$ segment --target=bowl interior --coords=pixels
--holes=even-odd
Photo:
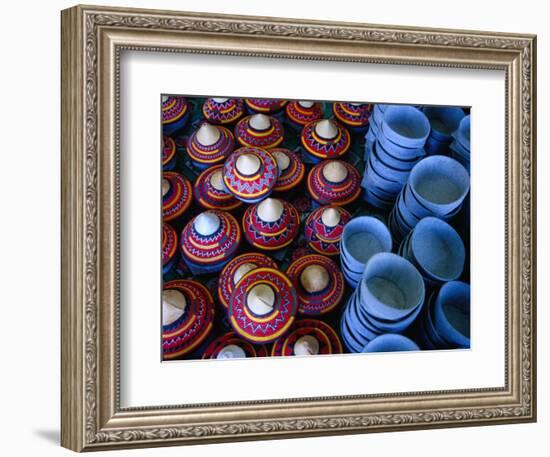
[[[465,250],[464,245],[460,237],[454,229],[446,223],[436,218],[425,218],[420,221],[415,228],[412,234],[411,243],[411,248],[414,256],[420,265],[429,273],[438,279],[447,280],[456,279],[462,272],[465,260]]]
[[[430,122],[432,129],[436,130],[442,134],[450,136],[458,127],[462,118],[464,117],[464,113],[462,109],[457,107],[427,107],[423,110]]]
[[[420,303],[424,294],[424,284],[422,278],[414,266],[408,261],[394,254],[382,255],[384,254],[377,254],[371,258],[366,267],[363,277],[366,288],[374,298],[383,304],[396,310],[403,311],[412,309]]]
[[[346,224],[343,232],[341,244],[343,245],[343,250],[347,252],[353,259],[360,263],[364,264],[375,254],[379,252],[390,251],[392,246],[391,234],[385,225],[376,218],[366,216],[354,219]]]
[[[420,139],[424,138],[429,134],[430,128],[429,122],[424,114],[417,109],[409,106],[400,106],[398,107],[391,107],[386,110],[384,114],[384,120],[389,128],[394,132],[402,137],[414,139]]]
[[[442,309],[445,316],[450,325],[461,334],[467,338],[470,338],[470,289],[468,284],[456,282],[448,285],[448,286],[442,289],[440,299],[443,299]]]
[[[467,172],[461,164],[457,161],[448,157],[435,155],[428,157],[420,161],[413,169],[410,176],[410,183],[414,192],[427,201],[437,204],[448,204],[459,200],[464,197],[469,189],[469,177]]]

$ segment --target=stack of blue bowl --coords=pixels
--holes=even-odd
[[[364,353],[373,352],[391,352],[412,351],[416,351],[420,350],[417,344],[412,340],[404,335],[391,333],[387,333],[379,336],[370,341],[363,349]]]
[[[425,280],[426,286],[433,287],[442,283],[459,279],[464,269],[466,254],[464,243],[455,229],[441,219],[430,217],[425,217],[415,227],[403,240],[399,248],[398,254],[407,259],[416,267]]]
[[[372,205],[381,209],[391,208],[397,196],[405,184],[412,169],[425,155],[424,146],[430,132],[430,124],[423,112],[412,106],[391,105],[384,112],[381,127],[368,157],[362,185],[365,190],[364,199]]]
[[[417,327],[414,333],[415,337],[423,349],[445,349],[470,348],[470,286],[466,283],[458,281],[452,281],[444,284],[439,291],[434,291],[429,298],[420,317],[417,322]]]
[[[428,155],[433,155],[438,154],[449,155],[449,146],[453,140],[453,134],[458,128],[461,121],[465,115],[464,111],[459,107],[425,107],[423,111],[430,123],[431,131],[425,145],[425,150]]]
[[[385,110],[392,105],[382,104],[375,104],[369,121],[369,128],[365,136],[364,160],[367,160],[381,128],[383,118]]]
[[[412,170],[408,178],[407,183],[400,193],[389,216],[388,223],[395,240],[399,242],[414,228],[421,219],[432,216],[447,221],[453,218],[461,209],[463,202],[469,191],[469,175],[466,169],[458,162],[450,157],[439,155],[423,158]]]
[[[367,261],[375,254],[382,252],[391,252],[392,248],[392,238],[389,230],[384,223],[375,217],[365,216],[361,216],[350,220],[344,227],[340,243],[340,258],[342,271],[347,283],[354,288],[356,288],[363,274]]]
[[[395,254],[383,252],[372,256],[367,263],[359,285],[349,299],[341,319],[341,335],[344,343],[350,352],[363,352],[367,344],[382,334],[393,333],[403,333],[415,321],[423,306],[425,295],[425,285],[422,277],[414,265],[407,260]]]
[[[454,141],[450,145],[451,156],[461,163],[469,172],[470,170],[470,115],[469,115],[462,118],[457,130],[453,134]]]

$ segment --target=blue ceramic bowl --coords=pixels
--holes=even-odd
[[[398,226],[399,230],[402,235],[407,235],[414,227],[414,225],[409,225],[405,219],[404,219],[399,210],[398,207],[394,206],[393,216],[394,224]]]
[[[344,278],[349,285],[355,290],[358,286],[361,276],[360,274],[355,273],[351,272],[348,270],[343,266],[342,267],[342,271]]]
[[[437,218],[431,217],[427,217],[418,222],[411,235],[410,242],[410,253],[414,256],[414,260],[429,277],[441,282],[452,281],[460,277],[464,268],[466,254],[464,244],[457,232],[447,223]]]
[[[368,313],[368,308],[365,303],[362,294],[363,287],[358,287],[353,294],[355,297],[354,305],[356,314],[361,318],[361,322],[373,332],[382,333],[401,333],[412,324],[424,306],[421,306],[414,308],[407,314],[398,320],[392,319],[382,319],[373,315]]]
[[[454,138],[467,150],[470,151],[471,147],[470,146],[470,115],[466,115],[468,116],[463,117],[459,124],[458,128],[454,134]]]
[[[349,328],[349,325],[346,319],[346,315],[345,312],[340,321],[340,331],[343,342],[349,351],[353,353],[360,353],[362,349],[363,345],[353,336]]]
[[[399,193],[397,190],[401,184],[396,182],[386,180],[380,177],[375,171],[371,169],[369,173],[367,173],[364,179],[365,185],[362,187],[366,190],[371,190],[377,197],[388,202],[393,203]]]
[[[379,320],[371,316],[369,318],[369,323],[374,327],[378,329],[382,333],[390,332],[391,333],[401,333],[407,330],[411,326],[418,316],[422,310],[423,306],[419,306],[406,317],[402,319],[395,321],[388,322]]]
[[[381,127],[381,123],[382,121],[373,116],[372,115],[369,121],[369,130],[367,131],[367,135],[371,135],[372,136],[377,137],[380,132]]]
[[[358,264],[348,255],[341,251],[341,257],[340,255],[341,264],[342,268],[351,276],[357,275],[361,276],[363,272],[364,268],[364,264]],[[353,267],[350,262],[354,262]]]
[[[366,314],[362,308],[360,298],[357,296],[360,289],[356,289],[354,300],[350,300],[349,309],[347,310],[351,319],[353,318],[357,326],[357,331],[361,333],[368,341],[385,332],[372,321],[371,317]]]
[[[365,194],[368,193],[371,197],[377,201],[378,205],[374,205],[383,209],[387,209],[391,208],[394,204],[396,198],[396,194],[387,191],[374,186],[369,186],[366,190]],[[366,199],[365,195],[362,196]]]
[[[425,288],[422,276],[411,262],[395,254],[383,252],[372,256],[367,263],[360,283],[363,309],[370,315],[381,320],[397,320],[405,318],[417,307],[421,306],[424,300]]]
[[[470,151],[464,147],[461,143],[456,140],[454,140],[449,146],[450,149],[453,150],[464,157],[469,159],[470,157]]]
[[[425,217],[432,216],[433,212],[422,204],[422,203],[414,194],[411,189],[410,183],[407,183],[403,190],[402,194],[403,206],[405,208],[418,219],[421,219]]]
[[[388,200],[394,200],[403,187],[405,185],[392,177],[386,168],[385,175],[379,173],[380,168],[375,167],[373,164],[372,156],[374,156],[374,151],[371,151],[367,161],[367,167],[364,180],[366,184],[365,189],[369,189],[372,190],[381,197],[384,198],[385,195]]]
[[[387,200],[382,198],[376,194],[369,190],[366,190],[363,194],[363,200],[370,204],[372,206],[379,209],[384,210],[389,210],[393,204],[393,200]]]
[[[399,221],[400,222],[404,222],[409,230],[412,230],[415,226],[421,219],[415,214],[411,211],[405,203],[404,196],[403,192],[399,194],[399,195],[394,206],[394,211]]]
[[[348,327],[350,332],[356,340],[365,344],[382,333],[381,331],[375,328],[369,323],[365,321],[364,317],[360,317],[356,311],[357,307],[356,300],[350,300],[344,313]]]
[[[397,170],[402,171],[410,171],[418,161],[424,157],[424,150],[421,150],[422,154],[418,156],[411,158],[401,158],[384,149],[384,148],[379,141],[376,141],[373,146],[374,151],[377,155],[379,160],[391,167]]]
[[[414,228],[421,219],[413,213],[405,203],[403,191],[399,196],[396,202],[395,210],[398,215],[407,225],[410,229]]]
[[[434,106],[430,107],[426,107],[422,110],[430,122],[431,130],[431,136],[435,139],[444,142],[449,142],[453,133],[457,130],[461,121],[465,115],[463,110],[458,107],[441,107]]]
[[[408,183],[404,188],[402,195],[404,207],[413,215],[418,219],[421,219],[425,217],[436,216],[441,219],[447,221],[454,217],[461,210],[461,206],[459,206],[450,213],[446,213],[436,214],[432,211],[425,207],[415,195],[412,191]]]
[[[403,222],[397,215],[396,217],[396,211],[392,210],[388,217],[388,225],[390,226],[392,234],[394,238],[396,246],[398,246],[403,238],[407,236],[410,231],[410,227]]]
[[[435,329],[431,316],[433,309],[433,302],[435,299],[436,292],[433,292],[428,301],[424,307],[418,323],[419,325],[417,329],[413,334],[417,341],[422,342],[422,348],[433,350],[436,349],[449,349],[449,345],[440,337]]]
[[[366,141],[373,140],[373,142],[376,138],[376,134],[377,136],[380,129],[379,124],[377,124],[371,117],[371,121],[369,123],[369,129],[368,129],[366,134],[365,135],[365,139]]]
[[[455,140],[449,145],[450,156],[459,162],[465,167],[468,172],[470,172],[470,151],[466,150],[459,142]]]
[[[426,314],[424,322],[425,328],[427,332],[427,335],[434,344],[436,348],[441,349],[449,349],[450,347],[448,343],[440,336],[435,327],[433,318],[434,314],[434,309],[435,299],[438,293],[434,291],[432,294],[429,305],[426,310]]]
[[[468,172],[459,162],[449,157],[440,155],[433,155],[425,158],[418,162],[412,170],[409,176],[408,184],[413,195],[423,207],[432,213],[432,215],[445,216],[459,208],[469,191],[470,181]]]
[[[376,137],[376,138],[380,143],[383,148],[394,156],[404,160],[408,160],[415,159],[418,157],[422,157],[426,155],[424,148],[424,143],[419,147],[406,147],[395,143],[388,139],[386,135],[381,130]]]
[[[386,109],[384,113],[384,117],[381,128],[384,135],[392,142],[407,148],[422,148],[430,132],[430,124],[426,115],[416,108],[404,105],[402,106],[391,106]]]
[[[444,284],[441,288],[435,300],[433,311],[434,326],[438,334],[451,345],[461,348],[470,348],[470,285],[459,281],[452,281]]]
[[[417,344],[410,339],[402,335],[389,333],[386,333],[372,340],[363,348],[363,352],[367,353],[370,352],[388,352],[411,351],[418,351],[420,350]]]
[[[384,112],[381,107],[381,105],[374,105],[374,106],[371,118],[372,119],[376,122],[378,126],[380,126],[383,120],[384,116]]]
[[[391,104],[385,103],[377,103],[379,104],[375,104],[373,109],[373,113],[374,115],[374,110],[377,110],[379,114],[383,116],[383,115],[389,107],[398,107],[402,105]]]
[[[364,149],[363,160],[366,161],[367,161],[370,154],[374,145],[374,141],[367,141],[365,144]]]
[[[350,269],[356,272],[363,272],[367,261],[374,255],[380,252],[390,252],[392,248],[392,241],[390,232],[384,223],[377,218],[369,216],[362,216],[351,219],[345,226],[342,235],[340,246],[341,253]]]

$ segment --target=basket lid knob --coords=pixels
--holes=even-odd
[[[247,296],[247,307],[255,314],[261,316],[268,314],[272,311],[275,303],[275,292],[268,284],[258,284],[253,286]]]
[[[163,325],[170,325],[182,316],[185,311],[187,304],[186,298],[184,294],[178,290],[172,289],[167,289],[162,292],[162,321]]]
[[[333,139],[338,135],[338,129],[336,125],[332,120],[328,119],[324,119],[320,121],[315,125],[315,132],[321,137],[328,140]]]
[[[282,151],[273,151],[272,155],[275,157],[279,170],[282,171],[286,170],[289,167],[290,163],[290,159],[287,154]]]
[[[321,219],[323,224],[328,227],[335,227],[340,222],[341,218],[340,211],[334,207],[330,207],[325,209],[324,209],[321,215]]]
[[[323,290],[328,286],[329,282],[329,275],[327,269],[320,265],[308,265],[302,272],[300,276],[300,281],[304,289],[309,293],[314,293],[319,292]]]
[[[261,164],[259,158],[254,154],[249,153],[245,153],[240,155],[237,159],[236,164],[237,171],[245,176],[249,176],[255,174],[259,169]]]
[[[301,356],[310,355],[315,355],[319,353],[319,343],[317,339],[311,335],[304,335],[295,342],[294,347],[294,351],[295,355]]]
[[[203,212],[196,217],[193,225],[195,229],[200,235],[207,236],[214,234],[218,230],[220,226],[220,219],[215,213],[211,212]]]
[[[348,170],[342,162],[335,160],[325,163],[322,169],[322,173],[325,178],[326,179],[331,182],[338,183],[342,182],[346,179],[348,174]]]
[[[249,125],[255,130],[261,131],[264,130],[268,129],[271,125],[271,121],[269,117],[264,114],[260,113],[251,116],[249,120]]]
[[[229,344],[221,349],[217,355],[216,359],[226,359],[245,358],[246,354],[244,350],[239,346],[233,344]]]
[[[221,134],[218,128],[212,125],[207,123],[203,123],[198,130],[196,136],[197,141],[201,144],[206,146],[210,146],[216,143],[220,139]]]
[[[277,221],[281,218],[284,208],[283,204],[280,200],[273,198],[267,198],[259,204],[257,209],[258,217],[265,222],[273,222]]]

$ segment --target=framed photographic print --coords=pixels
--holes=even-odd
[[[536,208],[535,36],[147,10],[78,6],[62,13],[62,445],[77,451],[519,422],[536,420]]]

